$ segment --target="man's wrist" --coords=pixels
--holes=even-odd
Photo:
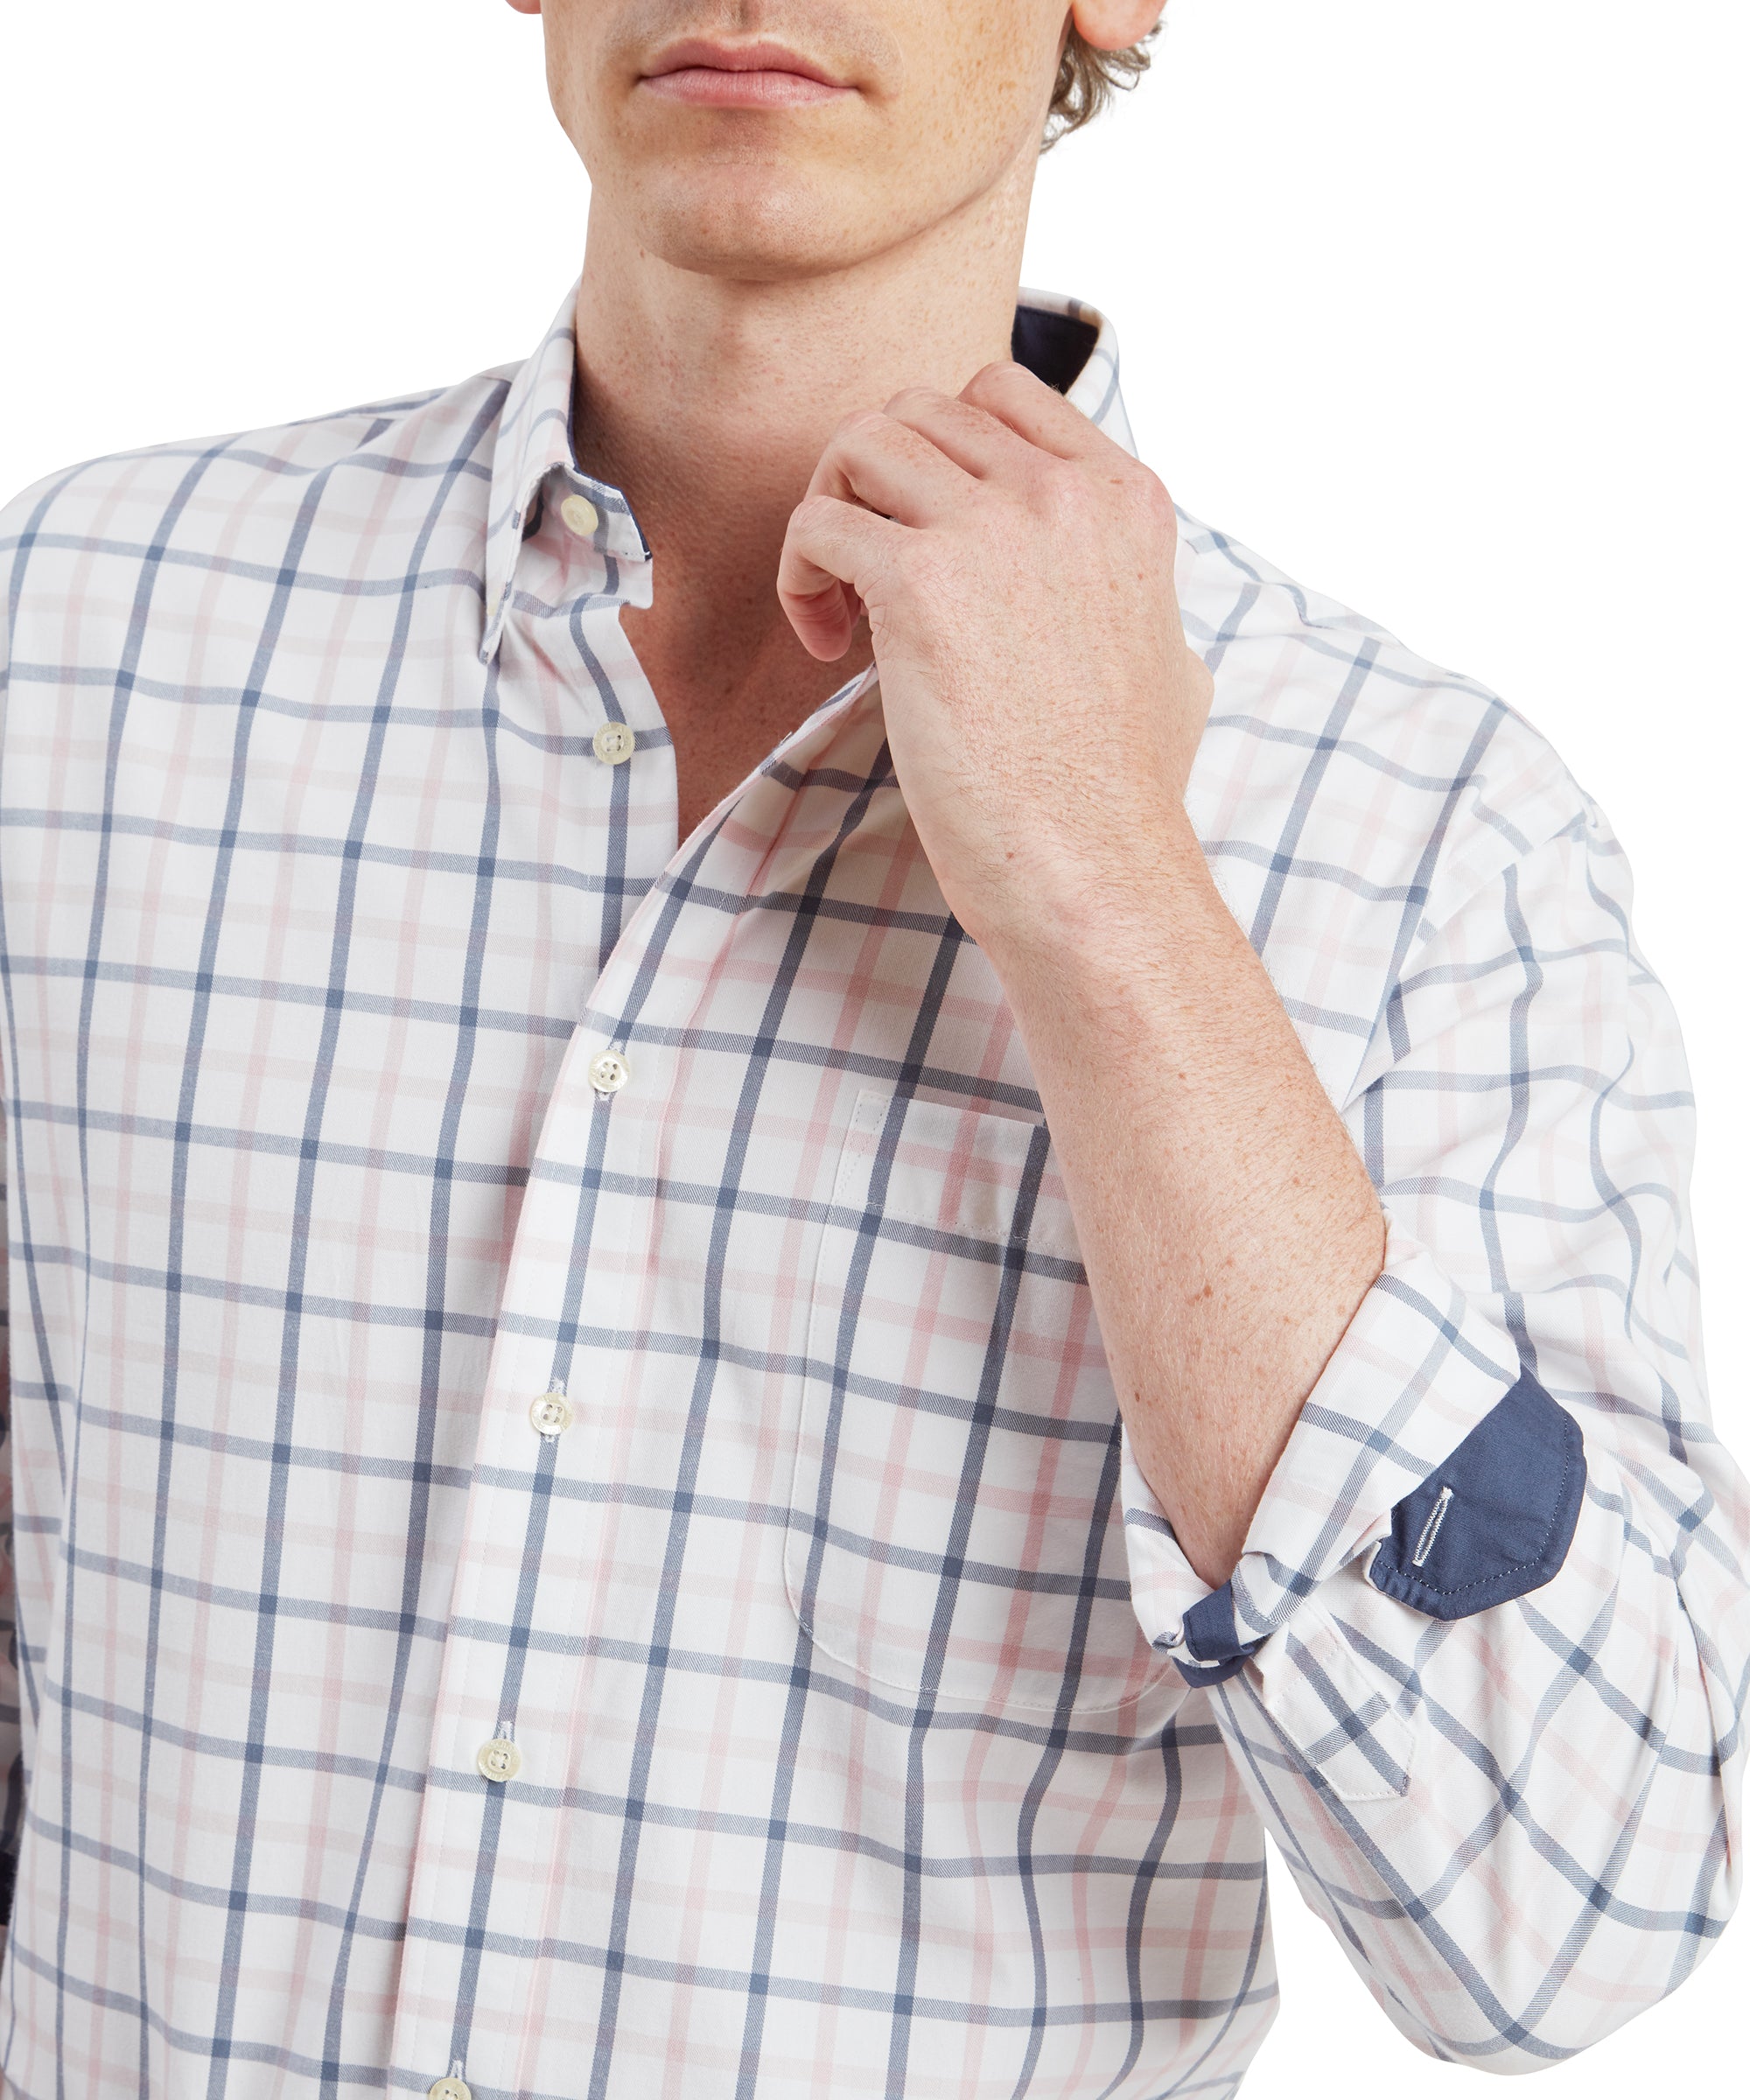
[[[1157,985],[1211,948],[1244,940],[1214,881],[1194,831],[1181,808],[1151,837],[1126,841],[1121,853],[1056,871],[1032,871],[1004,908],[994,910],[976,934],[1013,1002],[1043,995],[1102,1005],[1116,989],[1143,976]]]

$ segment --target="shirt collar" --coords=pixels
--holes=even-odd
[[[575,368],[575,285],[536,351],[515,372],[499,422],[494,453],[484,564],[486,617],[480,653],[485,662],[495,653],[512,597],[518,558],[549,477],[554,477],[564,494],[580,494],[594,507],[598,521],[592,539],[598,551],[623,565],[647,564],[651,552],[622,493],[589,476],[578,464],[572,443],[571,416]],[[1018,302],[1021,316],[1062,317],[1094,332],[1090,347],[1065,397],[1130,453],[1136,451],[1119,388],[1117,342],[1110,324],[1096,309],[1061,295],[1023,289]]]
[[[1115,442],[1134,457],[1137,450],[1120,390],[1118,345],[1112,324],[1098,309],[1064,295],[1023,288],[1018,295],[1018,319],[1029,315],[1061,316],[1092,332],[1093,340],[1083,364],[1065,391],[1065,397]]]
[[[575,368],[575,285],[535,353],[516,372],[506,399],[495,438],[484,564],[486,619],[480,654],[488,661],[495,652],[510,602],[516,564],[544,485],[550,474],[563,484],[563,494],[578,494],[588,498],[598,515],[592,539],[597,550],[622,563],[648,563],[650,553],[623,494],[584,473],[576,460],[571,435],[571,409]]]

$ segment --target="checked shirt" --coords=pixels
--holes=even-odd
[[[1130,1458],[1039,1096],[996,976],[947,913],[895,784],[872,680],[835,696],[683,842],[664,719],[618,624],[653,592],[653,560],[626,504],[572,458],[570,304],[531,360],[430,396],[74,468],[0,513],[0,1047],[6,1128],[16,1676],[4,1691],[17,1890],[0,1994],[0,2070],[20,2100],[349,2100],[456,2084],[481,2100],[1135,2100],[1232,2094],[1272,2014],[1264,1830],[1395,2022],[1438,2055],[1515,2070],[1578,2050],[1670,1988],[1712,1944],[1736,1897],[1746,1656],[1746,1487],[1708,1429],[1685,1200],[1692,1109],[1674,1018],[1630,936],[1628,872],[1604,820],[1537,734],[1498,701],[1188,520],[1172,580],[1216,695],[1187,799],[1212,868],[1362,1152],[1389,1214],[1388,1263],[1303,1410],[1230,1585],[1207,1594]],[[1111,332],[1070,302],[1028,297],[1017,346],[1124,443]]]

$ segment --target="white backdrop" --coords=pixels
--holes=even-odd
[[[1750,1240],[1740,1194],[1750,1176],[1750,1116],[1742,1083],[1746,596],[1750,547],[1744,217],[1750,193],[1750,18],[1728,0],[1173,0],[1155,73],[1126,106],[1044,163],[1026,280],[1089,298],[1116,320],[1140,446],[1186,507],[1440,661],[1488,681],[1545,730],[1612,817],[1638,870],[1641,939],[1684,1015],[1702,1114],[1696,1198],[1718,1418],[1750,1454],[1749,1343],[1735,1326]],[[544,102],[536,27],[494,0],[154,0],[10,1],[0,40],[0,496],[76,457],[278,419],[454,379],[530,349],[579,263],[586,186]],[[1397,2039],[1280,1875],[1277,1917],[1284,2006],[1247,2100],[1449,2096],[1456,2076]],[[1548,2073],[1540,2091],[1596,2100],[1742,2090],[1750,1922],[1671,2000],[1589,2055]]]

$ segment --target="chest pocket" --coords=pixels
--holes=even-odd
[[[817,1648],[864,1678],[911,1697],[988,1712],[1086,1712],[1125,1707],[1169,1672],[1144,1641],[1130,1603],[1120,1520],[1118,1413],[1068,1208],[1043,1124],[868,1092],[860,1096],[844,1144],[816,1279],[786,1552],[791,1603]]]

